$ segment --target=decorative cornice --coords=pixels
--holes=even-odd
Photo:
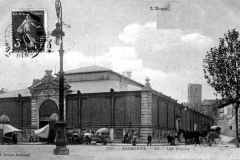
[[[58,93],[59,85],[59,79],[52,76],[52,70],[46,70],[45,73],[46,73],[42,79],[34,79],[32,85],[29,87],[27,88],[29,89],[31,94],[34,96],[41,94],[41,92],[46,92],[47,93],[42,95],[50,95],[54,95]],[[64,88],[66,89],[65,93],[66,92],[72,87],[65,82],[64,83]],[[48,91],[50,93],[48,94],[47,94]],[[52,92],[51,94],[50,92],[51,90]]]

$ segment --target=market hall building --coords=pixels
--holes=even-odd
[[[214,121],[211,117],[190,108],[184,106],[173,99],[151,88],[148,77],[145,85],[139,83],[131,79],[130,76],[124,76],[106,68],[94,65],[94,66],[87,67],[71,70],[65,72],[64,93],[65,97],[64,104],[64,117],[67,123],[67,130],[77,130],[82,133],[95,131],[100,128],[104,127],[110,129],[110,137],[113,142],[121,142],[124,135],[126,134],[130,135],[137,134],[139,138],[138,142],[146,142],[149,132],[153,138],[153,142],[167,142],[167,136],[170,132],[178,130],[180,128],[188,130],[197,130],[202,131],[205,123],[212,125]],[[49,123],[49,117],[54,113],[58,113],[59,102],[58,79],[57,75],[54,77],[51,70],[47,70],[42,79],[34,79],[32,85],[25,89],[0,94],[0,116],[4,114],[9,117],[11,125],[24,131],[20,140],[29,136],[33,131],[42,127]]]

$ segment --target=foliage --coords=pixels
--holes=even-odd
[[[233,30],[229,30],[227,34],[224,34],[224,38],[220,38],[219,41],[219,46],[217,47],[211,48],[209,52],[208,51],[204,60],[203,58],[203,66],[204,76],[207,80],[207,82],[210,86],[214,88],[216,92],[215,94],[218,95],[220,94],[223,100],[229,102],[237,102],[237,101],[240,97],[240,88],[238,88],[240,81],[240,41],[238,40],[239,36],[239,34],[234,28]]]

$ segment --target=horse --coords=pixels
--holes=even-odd
[[[192,139],[194,139],[196,143],[197,145],[197,143],[200,144],[199,142],[199,138],[201,135],[202,134],[198,131],[188,131],[183,129],[179,129],[178,134],[177,132],[178,138],[182,133],[185,140],[185,145],[187,145],[187,140]]]

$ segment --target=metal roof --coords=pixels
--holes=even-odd
[[[78,89],[81,93],[95,93],[106,92],[110,92],[110,89],[113,88],[115,92],[116,91],[138,91],[142,88],[131,85],[121,84],[120,82],[111,80],[102,80],[100,81],[92,81],[74,82],[69,82],[67,83],[71,86],[70,90],[72,90],[71,94],[76,94]],[[15,91],[11,91],[6,93],[0,94],[0,98],[5,98],[18,97],[18,94],[21,94],[22,97],[30,97],[31,95],[30,90],[28,88],[24,89]]]
[[[201,104],[204,105],[214,105],[218,103],[219,101],[220,100],[213,99],[209,99],[211,100],[204,99]]]
[[[109,68],[101,67],[96,65],[92,65],[94,66],[91,66],[80,68],[67,71],[66,70],[64,74],[67,74],[65,75],[70,74],[85,73],[98,72],[111,71],[113,70],[107,69]]]
[[[106,92],[110,92],[111,87],[115,91],[138,91],[142,88],[131,85],[129,85],[121,84],[121,83],[117,81],[107,80],[103,80],[101,81],[93,81],[75,82],[71,82],[67,83],[71,86],[70,90],[74,91],[70,94],[76,94],[78,89],[81,93],[93,93]]]
[[[18,93],[19,94],[23,97],[27,97],[31,96],[30,90],[27,88],[25,89],[18,90],[14,91],[10,91],[5,93],[0,94],[0,98],[5,98],[18,97]]]

